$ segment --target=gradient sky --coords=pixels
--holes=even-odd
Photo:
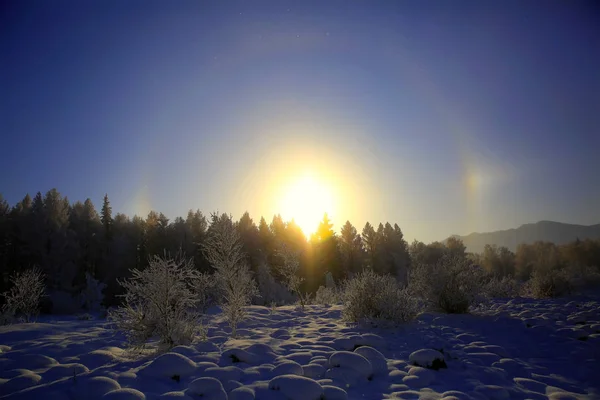
[[[269,222],[278,209],[283,185],[309,169],[337,194],[332,215],[336,229],[348,219],[360,230],[366,221],[398,223],[408,239],[441,240],[449,235],[510,228],[544,219],[583,224],[600,223],[600,8],[593,2],[571,1],[226,1],[40,1],[2,1],[0,11],[0,191],[12,206],[25,195],[55,187],[72,201],[91,198],[99,210],[103,193],[108,193],[115,212],[145,215],[152,208],[170,217],[184,216],[189,208],[226,211],[238,218],[246,209],[257,221],[263,214]]]

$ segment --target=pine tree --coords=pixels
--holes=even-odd
[[[322,221],[320,222],[316,232],[312,235],[311,240],[313,251],[314,275],[312,281],[308,281],[312,291],[323,284],[326,272],[330,272],[335,280],[338,281],[344,278],[341,268],[341,258],[337,243],[338,239],[333,230],[333,225],[329,219],[328,215],[325,213]]]
[[[342,269],[345,274],[355,274],[361,271],[365,257],[362,240],[355,227],[347,220],[345,224],[341,229],[341,233],[339,243],[342,260]]]
[[[110,241],[112,238],[112,224],[113,226],[112,209],[107,195],[106,193],[103,200],[103,204],[101,212],[101,221],[104,228],[104,232],[106,240]]]
[[[372,225],[367,221],[362,231],[362,239],[366,253],[366,266],[372,270],[374,269],[376,263],[377,255],[377,234]]]

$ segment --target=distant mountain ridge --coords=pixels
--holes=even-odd
[[[538,241],[547,241],[559,244],[564,244],[578,239],[600,239],[600,224],[590,225],[589,226],[563,223],[551,221],[542,221],[535,223],[525,224],[515,229],[502,230],[498,231],[482,233],[472,233],[466,236],[452,235],[463,240],[468,252],[472,252],[481,253],[486,244],[495,244],[499,246],[505,246],[514,252],[519,244],[524,243],[532,243]]]

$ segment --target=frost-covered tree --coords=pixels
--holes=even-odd
[[[92,311],[96,312],[102,310],[102,303],[104,298],[103,291],[106,287],[105,283],[100,282],[93,277],[90,273],[86,273],[86,284],[80,295],[81,304],[84,309],[88,311]]]
[[[189,344],[200,331],[201,327],[199,304],[202,296],[202,287],[198,285],[198,281],[203,279],[202,275],[195,269],[191,260],[180,255],[176,258],[155,256],[149,260],[149,266],[143,270],[132,269],[132,278],[118,281],[125,290],[123,306],[109,311],[109,320],[113,322],[115,329],[124,333],[130,344],[136,347],[143,346],[147,340],[157,335],[164,346],[169,347],[181,344]]]
[[[214,277],[220,301],[219,302],[232,330],[232,335],[235,336],[238,323],[242,321],[246,315],[245,307],[250,304],[252,298],[258,294],[255,281],[252,277],[242,246],[239,233],[230,215],[213,213],[211,217],[211,224],[208,230],[206,239],[203,246],[205,256],[215,270]]]
[[[5,298],[5,302],[2,308],[3,319],[11,320],[15,317],[19,317],[25,322],[29,322],[38,315],[40,302],[45,293],[44,277],[41,271],[36,268],[33,268],[17,273],[11,277],[12,288],[1,295]]]
[[[287,288],[275,280],[270,270],[269,265],[264,262],[258,265],[256,277],[260,298],[257,299],[258,304],[267,305],[275,304],[278,305],[283,305],[293,303],[295,297]]]
[[[298,252],[291,249],[285,244],[280,244],[278,251],[278,253],[281,257],[283,261],[283,265],[281,268],[281,272],[283,276],[285,284],[289,290],[297,296],[300,302],[302,309],[306,306],[307,296],[303,294],[301,290],[301,285],[305,279],[299,275],[300,265],[300,255]]]

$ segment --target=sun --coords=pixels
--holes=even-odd
[[[293,219],[307,236],[315,232],[325,213],[327,213],[331,216],[334,212],[334,200],[332,192],[329,186],[311,174],[306,174],[285,185],[281,198],[281,203],[279,209],[283,218],[287,220]]]

